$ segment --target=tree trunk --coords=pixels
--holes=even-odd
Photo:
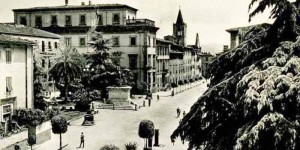
[[[60,150],[62,149],[62,137],[60,133]]]
[[[146,139],[146,150],[148,147],[148,139],[146,137],[145,141]]]
[[[65,92],[65,102],[67,102],[68,98],[68,82],[67,69],[66,62],[64,62],[64,81],[65,83],[64,84],[65,88],[64,86]]]
[[[32,144],[31,146],[31,150],[34,150],[32,148]]]

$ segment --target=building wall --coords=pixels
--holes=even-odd
[[[169,57],[170,49],[171,47],[169,43],[157,43],[156,52],[156,82],[158,90],[164,90],[168,84],[169,85],[170,85],[170,81],[169,76],[170,76],[169,69],[169,65],[170,55]]]
[[[210,55],[200,55],[202,66],[202,75],[205,76],[207,75],[207,69],[211,62],[213,61],[214,57],[213,56],[209,54]]]
[[[28,46],[21,46],[11,45],[12,58],[12,62],[9,64],[6,63],[5,54],[5,49],[6,51],[5,45],[0,45],[0,56],[1,54],[0,61],[0,84],[0,97],[1,103],[2,105],[6,98],[7,99],[15,97],[15,103],[12,104],[12,108],[26,108],[26,106],[29,108],[33,107],[33,58],[32,47]],[[11,94],[6,93],[6,77],[11,77],[12,79],[12,90]],[[4,113],[3,112],[3,107],[0,107],[0,114]],[[0,117],[1,121],[3,121],[3,117]]]
[[[183,60],[184,59],[180,59],[178,58],[176,59],[170,59],[170,70],[171,68],[170,75],[170,82],[172,83],[176,83],[177,85],[179,81],[182,80],[183,80],[183,76],[184,72],[182,70],[184,69],[182,68],[184,63]]]

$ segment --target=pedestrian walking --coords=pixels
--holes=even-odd
[[[173,98],[174,94],[174,90],[172,90],[171,95]]]
[[[160,96],[158,94],[157,96],[157,100],[159,100]]]
[[[81,133],[80,140],[80,144],[79,148],[81,148],[81,144],[82,145],[84,149],[84,135],[82,131]]]
[[[181,117],[180,116],[181,111],[179,107],[177,109],[177,118]]]

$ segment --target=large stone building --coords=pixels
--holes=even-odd
[[[4,126],[6,131],[9,123],[13,114],[13,110],[19,108],[29,108],[33,107],[33,45],[34,43],[28,40],[23,39],[19,38],[14,35],[10,34],[0,34],[0,96],[0,121]]]
[[[14,9],[15,19],[15,23],[37,28],[62,35],[64,38],[66,45],[71,45],[77,49],[80,53],[87,53],[93,50],[87,44],[93,31],[102,32],[103,38],[111,40],[109,46],[111,47],[110,52],[112,53],[117,51],[121,51],[125,53],[121,62],[122,66],[131,69],[137,84],[137,88],[141,89],[145,83],[147,85],[147,89],[152,89],[155,85],[155,79],[156,37],[157,27],[155,27],[155,22],[148,19],[137,19],[137,9],[126,5],[118,4],[93,4],[90,2],[86,6],[83,2],[81,5],[71,6],[67,4],[63,6],[43,7],[39,7],[24,9]]]

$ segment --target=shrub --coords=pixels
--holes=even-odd
[[[125,143],[126,150],[137,150],[138,144],[135,142],[130,142],[126,144]]]
[[[99,149],[102,150],[121,150],[119,148],[114,145],[110,144],[111,145],[106,145]]]
[[[17,110],[16,111],[16,116],[15,116],[17,121],[19,125],[24,125],[28,127],[29,126],[36,126],[40,124],[44,121],[45,117],[44,112],[38,109],[19,109]]]
[[[178,80],[178,85],[183,85],[183,81],[181,79],[179,82]]]
[[[177,84],[175,83],[171,83],[171,87],[173,88],[177,87]]]

